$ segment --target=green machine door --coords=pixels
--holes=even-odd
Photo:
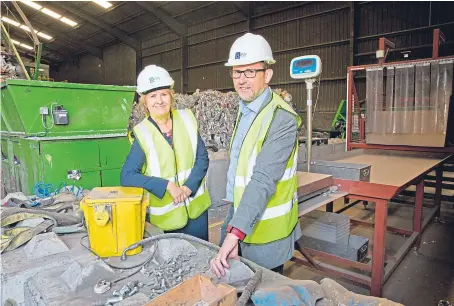
[[[85,189],[90,189],[101,186],[120,186],[120,172],[130,148],[130,145],[126,137],[116,137],[114,138],[107,138],[75,140],[41,141],[40,146],[41,171],[44,183],[51,183],[57,188],[60,183],[63,182],[68,185],[74,185],[83,187]]]
[[[85,189],[91,189],[95,187],[101,186],[100,172],[99,153],[98,141],[94,140],[61,140],[57,141],[42,141],[40,145],[40,153],[43,178],[43,182],[48,183],[52,183],[57,188],[60,183],[64,182],[68,185],[74,185],[83,187]],[[79,179],[68,179],[68,171],[73,171],[72,177],[79,177]]]
[[[103,139],[99,141],[100,158],[101,168],[102,166],[101,175],[101,180],[102,186],[120,186],[120,175],[121,169],[128,154],[130,149],[130,145],[126,136],[121,138]]]

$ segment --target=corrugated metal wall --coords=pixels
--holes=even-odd
[[[388,61],[403,59],[401,51],[411,50],[411,58],[429,57],[431,53],[432,29],[439,26],[450,43],[443,45],[440,51],[441,56],[454,54],[453,39],[454,41],[454,2],[354,2],[281,2],[251,2],[252,17],[249,24],[245,15],[231,2],[187,3],[186,7],[180,2],[170,2],[161,7],[174,13],[174,18],[188,25],[188,42],[187,91],[192,92],[198,89],[215,89],[225,91],[233,90],[232,81],[224,64],[227,59],[230,46],[236,38],[250,30],[264,36],[272,46],[277,62],[273,67],[274,73],[271,86],[288,90],[292,95],[304,118],[306,93],[304,83],[290,79],[289,64],[292,58],[299,55],[314,54],[321,56],[323,66],[317,102],[314,127],[328,128],[340,101],[346,97],[346,67],[352,64],[376,63],[375,52],[378,47],[378,38],[384,35],[396,43],[396,50],[388,54]],[[142,66],[153,64],[160,65],[169,70],[175,79],[177,91],[181,91],[182,39],[162,24],[129,33],[142,41]],[[110,84],[109,75],[104,75],[104,82]]]
[[[134,85],[136,81],[136,52],[131,48],[123,44],[118,44],[103,50],[103,58],[102,60],[92,55],[85,55],[79,58],[75,58],[74,62],[69,62],[59,66],[57,69],[53,68],[50,71],[50,77],[58,81],[66,81],[74,83],[102,84],[115,85]]]
[[[346,68],[349,58],[349,15],[350,7],[348,2],[318,2],[305,4],[301,2],[271,2],[252,7],[251,29],[253,33],[263,35],[269,42],[274,52],[277,64],[273,66],[274,74],[271,86],[289,90],[297,106],[304,114],[306,96],[304,83],[291,79],[289,75],[289,63],[293,57],[306,54],[318,54],[323,60],[323,70],[315,120],[315,126],[322,127],[328,126],[340,100],[346,96]],[[210,11],[217,12],[222,16],[213,16],[208,20],[188,26],[188,91],[193,92],[197,89],[215,89],[225,91],[233,90],[232,81],[224,64],[227,58],[230,47],[236,38],[248,31],[248,23],[246,17],[231,5],[221,9],[216,3]],[[181,76],[181,40],[172,32],[143,42],[143,65],[152,64],[160,65],[170,70],[173,76]],[[176,78],[176,91],[181,91],[180,78]]]

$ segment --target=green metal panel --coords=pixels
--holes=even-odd
[[[90,189],[94,187],[101,186],[100,177],[99,150],[97,140],[76,140],[72,141],[42,141],[40,144],[40,155],[44,173],[43,182],[53,184],[56,188],[62,181],[69,185],[75,185]],[[72,170],[81,170],[81,176],[80,180],[74,181],[67,178],[67,171]]]
[[[102,170],[101,174],[102,186],[107,187],[120,186],[120,178],[121,168],[116,168],[118,169]]]
[[[7,143],[8,139],[7,137],[2,137],[1,140],[1,146],[2,160],[3,158],[7,159],[8,155],[8,147]]]
[[[130,148],[130,144],[126,136],[121,138],[99,140],[100,156],[100,161],[102,169],[101,176],[102,186],[120,186],[120,172]]]
[[[23,126],[15,103],[13,102],[14,98],[12,92],[7,89],[6,83],[2,83],[1,88],[1,115],[2,121],[1,130],[2,132],[6,131],[8,132],[25,133],[25,130]]]
[[[126,134],[128,121],[131,111],[135,88],[128,86],[114,86],[62,83],[22,80],[7,80],[1,87],[1,115],[2,157],[2,174],[8,191],[21,191],[32,195],[34,186],[38,181],[58,187],[62,181],[69,185],[75,185],[90,189],[99,186],[115,186],[120,184],[120,171],[130,147]],[[52,109],[57,104],[62,106],[68,111],[69,125],[54,125],[52,118]],[[68,179],[68,170],[81,170],[81,180]],[[49,107],[50,115],[45,117],[47,132],[43,124],[43,119],[39,107]]]
[[[125,133],[132,107],[132,103],[136,87],[128,86],[115,86],[84,84],[50,82],[27,80],[7,80],[2,89],[2,114],[7,129],[12,132],[21,132],[29,136],[65,136],[102,135],[120,133]],[[52,125],[52,116],[46,116],[46,125],[49,129],[47,135],[42,121],[42,117],[39,112],[40,107],[49,107],[49,113],[56,104],[61,105],[68,111],[69,125]]]
[[[2,180],[6,192],[11,192],[11,167],[10,162],[8,158],[8,138],[2,137],[1,142],[1,158]]]
[[[16,158],[19,154],[19,150],[20,151],[18,138],[7,138],[7,151],[9,170],[9,192],[15,192],[21,190],[20,177],[20,167],[16,163]]]
[[[105,139],[99,141],[100,158],[101,166],[104,167],[115,167],[117,168],[122,166],[131,147],[127,138],[128,137],[123,137],[119,138]]]
[[[1,121],[0,130],[0,131],[2,135],[3,138],[4,134],[6,137],[8,130],[6,124],[3,118],[3,116],[4,115],[0,116]],[[2,114],[3,114],[3,110],[2,109]]]
[[[1,187],[5,187],[4,188],[7,193],[11,192],[10,179],[11,176],[10,171],[10,165],[8,160],[2,160],[1,168],[2,174],[2,183],[5,184]]]
[[[42,170],[42,164],[40,159],[39,150],[39,142],[35,140],[31,140],[26,138],[20,138],[19,142],[20,144],[20,167],[22,182],[23,189],[31,193],[36,182],[40,181],[43,176]]]

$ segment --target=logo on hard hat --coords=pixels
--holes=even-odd
[[[154,83],[154,82],[159,80],[161,78],[157,77],[150,77],[149,80],[150,83]]]
[[[241,59],[239,58],[244,57],[248,54],[246,53],[236,52],[235,55],[235,59]]]

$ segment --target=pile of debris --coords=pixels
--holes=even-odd
[[[163,293],[173,287],[182,282],[184,277],[189,273],[194,271],[196,267],[194,263],[189,264],[190,258],[192,256],[187,256],[183,254],[179,254],[173,259],[169,259],[162,264],[158,265],[155,268],[147,270],[143,265],[141,272],[151,280],[145,284],[151,288],[151,293],[148,297],[151,299]]]
[[[25,73],[17,62],[13,54],[10,53],[3,49],[3,46],[2,46],[0,58],[1,64],[0,66],[1,68],[0,82],[3,82],[8,79],[25,79]]]
[[[65,187],[57,193],[52,193],[48,197],[26,196],[22,192],[10,193],[1,200],[0,213],[0,223],[2,230],[2,238],[0,246],[0,254],[5,252],[14,250],[19,247],[28,243],[32,238],[41,233],[52,230],[55,233],[62,233],[85,231],[82,225],[82,213],[79,207],[80,200],[86,195],[88,191],[79,189],[77,193]]]
[[[239,98],[237,92],[230,92],[224,93],[214,90],[201,91],[197,90],[192,94],[175,94],[175,109],[183,109],[187,108],[191,110],[197,118],[199,126],[199,131],[208,149],[215,151],[222,149],[228,149],[233,131],[238,112],[239,104]],[[145,109],[141,105],[134,103],[131,116],[129,121],[128,130],[130,130],[145,117]],[[284,99],[298,114],[299,111],[292,102],[292,98],[290,94],[284,90],[280,89],[274,89],[273,91]],[[303,125],[299,130],[300,135],[305,133],[305,129]]]

